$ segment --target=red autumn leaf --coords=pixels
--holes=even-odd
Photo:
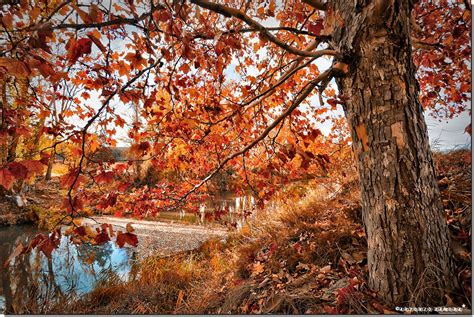
[[[464,132],[470,134],[468,135],[472,135],[472,125],[470,124],[465,128]]]
[[[67,212],[71,213],[74,209],[74,211],[82,210],[84,206],[83,207],[83,202],[79,197],[75,197],[71,200],[68,198],[64,198],[63,201],[62,208],[66,209],[67,211]]]
[[[308,31],[316,35],[320,35],[323,29],[324,29],[324,25],[322,21],[323,20],[319,20],[314,22],[309,23],[308,27]]]
[[[172,18],[172,16],[170,12],[164,9],[162,10],[160,10],[153,12],[153,19],[162,22],[166,22]]]
[[[136,235],[132,233],[126,232],[127,233],[123,233],[120,231],[118,232],[117,233],[117,237],[116,242],[117,244],[120,248],[123,247],[126,243],[132,246],[136,247],[138,244],[138,239]]]
[[[94,240],[96,244],[103,244],[111,240],[107,232],[103,227],[101,231],[101,232],[95,236]]]
[[[68,49],[69,49],[69,51],[68,58],[71,64],[75,63],[78,59],[80,57],[84,55],[89,54],[91,53],[91,49],[92,41],[90,38],[82,38],[77,41],[77,42],[73,41]]]
[[[28,173],[28,177],[35,174],[41,174],[44,170],[45,166],[41,161],[35,160],[26,160],[19,162],[22,165],[27,169]]]
[[[9,170],[5,168],[0,170],[0,185],[2,185],[5,189],[9,190],[12,186],[14,182],[15,178]]]
[[[87,234],[84,226],[79,226],[74,229],[74,233],[80,236],[86,236],[86,234]]]
[[[51,65],[51,64],[41,57],[35,55],[33,59],[32,57],[28,62],[30,69],[37,69],[41,74],[44,78],[48,78],[51,76],[55,75],[56,73],[54,69]]]
[[[76,168],[71,170],[66,174],[60,177],[60,183],[61,187],[66,188],[70,188],[74,182],[74,189],[76,188],[86,181],[88,179],[83,175],[79,175],[78,178],[77,176],[78,172],[78,168]],[[76,176],[77,178],[77,180],[76,181]]]
[[[123,191],[124,193],[131,184],[127,182],[128,183],[123,183],[118,186],[118,190],[123,193]]]
[[[48,165],[50,157],[50,155],[46,153],[41,153],[41,159],[39,160],[42,164],[47,165]]]
[[[29,129],[25,127],[17,127],[14,129],[14,133],[19,136],[29,136],[31,134]]]
[[[46,257],[51,258],[52,251],[58,246],[51,240],[52,239],[46,239],[39,245],[39,249]]]
[[[39,233],[41,234],[38,234],[30,241],[26,250],[25,251],[26,253],[29,252],[35,248],[43,242],[47,237],[46,235]]]
[[[308,159],[304,158],[303,158],[301,162],[300,168],[301,167],[302,169],[306,169],[305,170],[309,168],[310,164],[310,161]]]
[[[117,195],[114,193],[109,193],[103,198],[97,206],[97,208],[103,210],[107,208],[115,205],[117,201]]]
[[[149,142],[143,141],[145,142],[140,142],[139,146],[139,150],[143,151],[143,152],[147,151],[150,147],[150,146]]]
[[[24,179],[27,177],[28,173],[28,169],[23,165],[17,162],[12,162],[7,165],[8,170],[12,173],[11,174],[17,179]]]
[[[109,183],[113,180],[113,177],[115,173],[111,171],[104,171],[100,173],[95,177],[95,180],[98,184]]]
[[[306,19],[304,15],[298,12],[297,14],[296,12],[296,17],[297,21],[301,23],[305,21],[305,19]]]

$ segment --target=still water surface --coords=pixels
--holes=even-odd
[[[37,305],[46,304],[49,299],[64,296],[74,297],[79,296],[91,291],[101,280],[110,277],[112,273],[116,278],[126,281],[130,274],[134,263],[134,250],[130,248],[118,248],[114,243],[110,242],[100,246],[84,245],[74,245],[68,238],[63,236],[59,247],[52,252],[51,260],[47,258],[43,253],[34,251],[28,256],[22,255],[12,260],[9,266],[5,268],[3,264],[14,249],[17,243],[21,241],[25,246],[33,236],[41,231],[32,226],[13,226],[15,227],[0,228],[0,244],[1,276],[0,303],[2,311],[6,308],[21,308],[16,306],[36,298]]]

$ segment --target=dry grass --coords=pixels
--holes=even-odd
[[[206,298],[207,305],[199,305],[199,301],[190,302],[192,310],[184,310],[183,313],[231,313],[235,314],[250,313],[293,313],[367,312],[367,295],[360,292],[365,286],[364,277],[366,247],[362,227],[353,220],[359,218],[360,208],[346,196],[340,195],[336,199],[324,200],[328,193],[318,186],[306,191],[289,190],[291,194],[298,196],[286,200],[278,207],[279,213],[255,223],[245,232],[234,236],[235,242],[232,265],[229,275],[223,277],[224,282],[219,290]],[[340,294],[336,291],[347,287],[347,294]]]

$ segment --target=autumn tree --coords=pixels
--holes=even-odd
[[[369,286],[390,304],[440,304],[445,293],[455,287],[447,227],[434,172],[423,108],[432,109],[435,116],[451,117],[467,110],[470,99],[470,52],[471,6],[468,1],[363,0],[349,1],[296,0],[216,1],[201,0],[181,1],[59,1],[7,0],[2,2],[2,35],[0,66],[3,77],[33,78],[41,76],[50,82],[57,98],[64,98],[57,86],[73,85],[84,91],[68,114],[71,126],[51,127],[49,131],[59,137],[56,142],[69,142],[79,160],[61,182],[68,190],[64,208],[70,216],[78,215],[86,202],[100,200],[100,207],[127,206],[118,194],[125,192],[137,212],[167,209],[191,201],[204,193],[204,184],[226,167],[233,167],[242,184],[237,191],[250,187],[262,202],[269,198],[278,184],[296,179],[309,170],[322,174],[331,161],[330,153],[343,132],[337,110],[342,108],[349,128],[361,183],[363,214],[368,243]],[[100,142],[114,144],[115,127],[124,126],[124,120],[116,109],[126,103],[142,104],[141,113],[147,129],[135,129],[134,138],[141,141],[135,147],[136,155],[147,155],[154,169],[179,168],[181,183],[160,182],[153,188],[131,188],[118,177],[127,167],[118,164],[119,173],[113,174],[100,167],[95,173],[86,168],[93,162],[87,153],[97,145],[96,131],[107,131]],[[116,191],[99,198],[82,190],[80,185],[87,181],[86,171],[97,183],[117,181]],[[29,85],[34,101],[27,107],[34,116],[40,105],[36,102],[44,89],[38,85]],[[323,139],[317,124],[331,120],[335,123],[333,130]]]

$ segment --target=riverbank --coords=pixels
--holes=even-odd
[[[3,195],[0,199],[0,227],[18,225],[33,224],[44,225],[45,219],[41,218],[49,218],[48,211],[62,200],[58,175],[50,180],[38,179],[34,186],[24,185],[22,193],[11,193],[7,195]]]

